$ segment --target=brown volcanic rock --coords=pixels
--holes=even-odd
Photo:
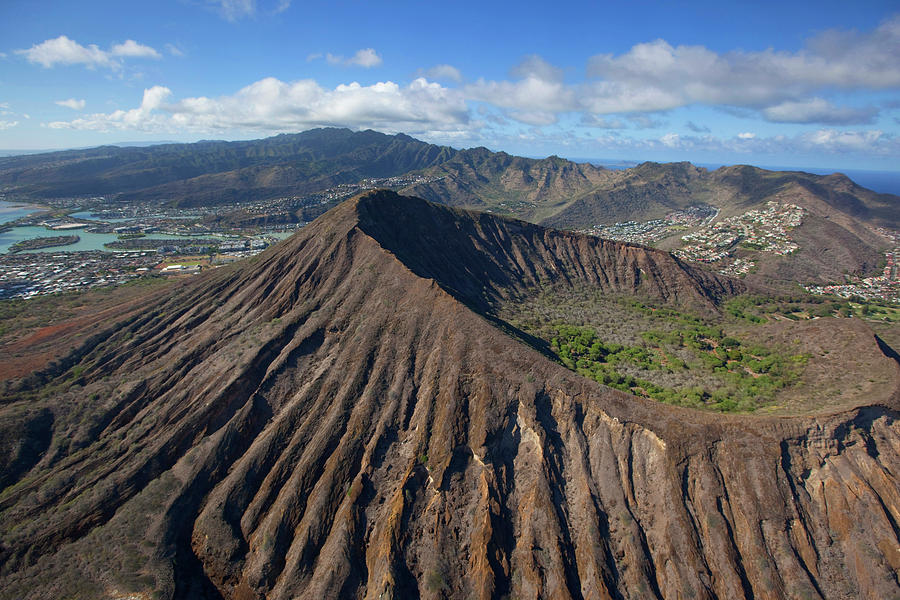
[[[653,403],[585,380],[500,331],[479,310],[543,281],[591,283],[611,292],[638,292],[673,302],[709,305],[732,284],[691,272],[662,252],[539,229],[534,225],[449,210],[380,191],[346,203],[250,264],[211,272],[137,316],[129,317],[80,350],[80,370],[40,397],[24,389],[5,398],[0,418],[27,409],[52,411],[55,435],[32,470],[0,494],[2,545],[1,598],[67,596],[82,577],[96,581],[96,596],[120,597],[155,589],[162,597],[255,598],[678,598],[889,597],[897,595],[900,441],[896,412],[898,392],[839,415],[790,419],[717,416]]]

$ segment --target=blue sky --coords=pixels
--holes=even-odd
[[[46,149],[153,140],[250,139],[326,125],[404,133],[429,141],[461,147],[481,145],[521,155],[799,166],[900,171],[900,6],[892,2],[588,2],[452,2],[389,0],[162,0],[152,3],[92,2],[45,2],[5,0],[0,7],[0,149]]]

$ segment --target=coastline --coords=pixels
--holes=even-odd
[[[4,200],[0,200],[0,228],[9,223],[28,216],[38,213],[52,210],[51,207],[42,205],[24,202],[16,202]]]

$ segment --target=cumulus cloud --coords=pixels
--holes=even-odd
[[[352,58],[347,59],[347,64],[352,65],[360,66],[365,68],[369,68],[381,65],[383,61],[373,48],[365,48],[357,51]]]
[[[720,54],[701,46],[673,46],[664,40],[638,44],[622,55],[603,54],[592,57],[588,65],[589,75],[603,80],[608,85],[595,88],[600,92],[620,91],[630,95],[653,98],[660,110],[697,102],[761,107],[808,94],[812,91],[831,87],[845,89],[887,89],[900,86],[900,63],[895,59],[900,51],[900,16],[895,16],[868,34],[830,31],[810,40],[805,48],[797,52],[778,52],[771,49],[758,52],[731,52]]]
[[[129,39],[122,43],[113,45],[110,50],[104,51],[94,44],[84,46],[64,35],[55,38],[46,40],[27,49],[15,50],[16,54],[22,55],[30,62],[48,68],[58,65],[69,65],[82,64],[90,68],[102,67],[117,69],[121,67],[121,59],[128,58],[161,58],[160,54],[152,47],[141,44]]]
[[[47,40],[28,49],[16,50],[17,54],[23,55],[29,62],[40,64],[46,68],[59,64],[85,64],[89,66],[112,66],[113,63],[108,53],[101,50],[94,44],[85,47],[70,39],[66,35],[53,39]]]
[[[537,55],[529,55],[511,70],[511,74],[516,77],[523,79],[532,78],[547,81],[561,82],[564,77],[563,70],[549,63]]]
[[[513,118],[531,124],[548,124],[556,121],[557,113],[578,110],[577,89],[564,83],[562,71],[536,56],[529,56],[512,70],[513,76],[519,78],[514,81],[490,81],[481,79],[463,88],[469,98],[490,103],[497,106],[511,110],[509,114]]]
[[[113,45],[110,51],[111,55],[119,57],[161,58],[161,54],[151,47],[141,44],[129,39],[123,43]]]
[[[461,82],[463,78],[461,72],[457,68],[447,64],[440,64],[428,69],[419,71],[419,75],[432,79],[439,80],[447,80],[459,83]]]
[[[900,14],[886,21],[870,33],[829,31],[809,40],[805,47],[795,52],[767,50],[753,52],[737,51],[719,53],[703,46],[673,45],[661,39],[638,44],[623,54],[600,54],[590,58],[587,67],[588,81],[567,85],[560,69],[535,56],[530,56],[512,71],[510,80],[490,81],[480,80],[465,89],[473,99],[494,104],[520,114],[581,112],[597,115],[660,112],[691,105],[701,104],[760,114],[770,121],[833,124],[854,124],[871,122],[877,113],[876,109],[839,107],[820,97],[835,90],[854,92],[896,89],[900,84]]]
[[[742,132],[737,134],[738,138],[743,140],[754,139],[756,136],[756,134],[751,132]]]
[[[18,125],[18,121],[14,121],[0,120],[0,130],[4,130],[9,129]]]
[[[232,95],[215,98],[197,97],[167,103],[172,91],[159,85],[146,90],[140,107],[132,110],[93,114],[79,119],[49,123],[48,127],[107,131],[127,129],[141,131],[204,131],[241,130],[271,132],[300,130],[318,126],[344,126],[416,133],[439,131],[448,132],[470,127],[469,112],[464,97],[457,91],[420,77],[405,87],[389,81],[366,86],[353,82],[327,90],[311,80],[284,82],[274,78],[266,78],[245,87]]]
[[[346,58],[341,55],[337,55],[330,53],[324,55],[327,62],[334,65],[355,66],[359,66],[365,68],[370,68],[378,66],[384,63],[382,59],[373,48],[365,48],[357,51],[352,57]],[[311,54],[307,57],[307,61],[315,60],[323,56],[317,53]]]
[[[871,123],[879,111],[873,107],[862,108],[844,107],[839,107],[824,99],[818,97],[800,101],[788,101],[763,109],[762,113],[767,120],[774,122],[801,123],[821,123],[841,125]]]
[[[82,110],[85,106],[86,103],[84,99],[80,99],[70,98],[71,99],[56,101],[55,104],[75,110]]]
[[[881,130],[857,131],[843,131],[828,129],[823,129],[813,132],[804,133],[799,137],[800,141],[807,146],[820,148],[829,152],[858,152],[883,151],[892,147],[894,152],[900,149],[900,145],[894,137],[886,136]]]
[[[670,148],[674,148],[679,146],[681,139],[679,135],[674,133],[667,133],[660,138],[659,141],[663,146]]]
[[[156,111],[163,106],[163,101],[171,95],[171,91],[167,88],[162,86],[155,86],[144,91],[142,102],[138,108],[126,111],[118,110],[108,114],[98,113],[70,121],[61,121],[51,122],[46,125],[54,129],[73,129],[107,131],[118,130],[145,131],[155,131],[164,129],[168,118]]]

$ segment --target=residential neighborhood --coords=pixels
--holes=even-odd
[[[817,294],[830,294],[846,298],[858,298],[868,301],[873,301],[893,303],[900,303],[900,246],[885,253],[885,265],[881,274],[877,276],[864,278],[852,277],[845,284],[811,285],[803,286],[807,291]]]
[[[610,225],[598,224],[591,228],[580,230],[580,232],[608,239],[646,245],[650,245],[677,232],[712,222],[718,214],[718,208],[706,205],[695,205],[682,210],[674,211],[667,214],[665,218],[646,221],[633,221],[621,222]]]
[[[706,263],[713,263],[733,256],[735,250],[740,247],[750,250],[786,255],[800,249],[790,236],[790,229],[801,225],[805,209],[792,204],[768,201],[765,209],[748,211],[705,227],[698,231],[681,237],[686,245],[676,250],[675,254],[682,259]]]

